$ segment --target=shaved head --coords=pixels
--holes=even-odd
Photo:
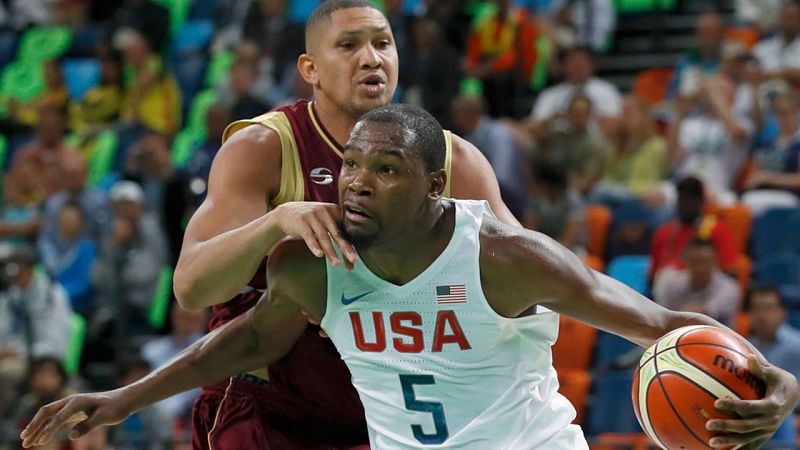
[[[319,5],[313,12],[306,23],[305,32],[306,52],[311,54],[311,49],[316,46],[318,33],[320,27],[330,23],[331,16],[334,12],[345,9],[356,8],[370,8],[380,12],[380,11],[372,1],[368,0],[328,0]]]

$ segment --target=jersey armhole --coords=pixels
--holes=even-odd
[[[452,156],[453,152],[452,147],[452,133],[448,130],[444,130],[444,134],[446,146],[445,165],[445,169],[447,177],[445,188],[442,195],[445,197],[451,197],[451,189],[452,169],[451,171],[452,163]]]

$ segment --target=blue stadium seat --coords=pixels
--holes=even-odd
[[[173,40],[172,47],[173,54],[183,54],[187,52],[201,51],[208,47],[213,33],[213,23],[209,20],[193,20],[185,23],[178,31]]]
[[[643,294],[647,294],[648,290],[648,273],[650,261],[648,256],[644,255],[627,255],[614,258],[608,265],[608,275],[624,283],[633,289]]]
[[[785,302],[789,308],[800,308],[800,255],[793,255],[785,254],[766,257],[756,263],[756,275],[755,279],[760,283],[769,284],[779,286]]]
[[[787,253],[800,254],[800,217],[800,209],[794,208],[776,208],[768,211],[755,219],[753,226],[753,252],[754,258],[757,262],[767,256]]]
[[[74,99],[80,99],[91,88],[98,84],[100,80],[100,63],[95,59],[88,59],[67,59],[62,64],[66,84],[71,98]]]
[[[592,391],[589,401],[589,410],[586,424],[584,428],[587,436],[596,436],[602,433],[610,432],[619,433],[642,433],[641,428],[636,418],[631,399],[632,379],[632,371],[614,371],[612,372],[595,374],[593,378]]]
[[[598,331],[594,349],[592,367],[604,369],[617,365],[621,365],[626,366],[631,363],[635,363],[641,354],[641,350],[639,346],[619,336],[603,331]]]
[[[191,20],[214,20],[215,16],[217,12],[218,0],[194,0],[191,5],[188,18]]]
[[[185,55],[174,55],[171,64],[175,78],[181,91],[182,107],[182,114],[185,118],[191,103],[201,87],[208,65],[209,60],[203,53],[190,53]]]

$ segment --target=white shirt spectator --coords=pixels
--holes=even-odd
[[[732,326],[741,301],[741,292],[736,282],[732,279],[718,270],[713,274],[710,283],[705,288],[694,290],[690,283],[690,278],[686,270],[678,270],[671,268],[661,270],[656,280],[653,291],[653,296],[655,301],[666,308],[679,311],[684,310],[687,305],[694,305],[701,306],[708,315],[728,326]]]
[[[617,88],[609,82],[595,77],[590,79],[584,86],[577,86],[564,82],[546,89],[539,94],[533,109],[532,114],[536,120],[545,120],[566,111],[570,101],[575,93],[581,92],[591,100],[593,113],[597,116],[604,117],[617,117],[621,115],[622,103],[621,94]]]
[[[790,44],[786,45],[783,38],[780,34],[760,42],[754,47],[753,52],[764,71],[773,72],[788,68],[800,68],[800,37],[796,37]]]
[[[589,46],[595,51],[600,52],[604,50],[611,34],[614,30],[616,26],[616,14],[613,2],[610,0],[580,0],[576,1],[570,1],[571,5],[571,17],[574,24],[577,35],[577,40],[580,45]],[[569,2],[566,0],[555,0],[551,7],[557,11],[564,7]],[[592,18],[590,23],[588,18]]]
[[[735,14],[737,21],[745,24],[756,25],[767,32],[776,28],[784,0],[735,0]]]
[[[732,184],[740,169],[746,157],[749,138],[737,141],[732,138],[721,120],[707,115],[696,115],[686,118],[680,125],[678,139],[679,145],[688,153],[683,161],[679,163],[676,172],[677,179],[681,179],[687,176],[695,176],[701,179],[709,190],[718,195],[726,196],[730,192]],[[739,117],[739,124],[752,135],[753,125],[750,119]]]

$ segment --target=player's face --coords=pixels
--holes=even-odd
[[[352,117],[359,117],[374,108],[389,103],[397,86],[398,70],[398,55],[389,23],[380,12],[372,8],[347,8],[332,13],[330,25],[321,30],[313,54],[316,72],[316,82],[312,83],[318,89],[317,97],[324,97]]]
[[[412,230],[417,217],[424,217],[428,210],[430,180],[423,164],[415,152],[409,150],[407,145],[409,132],[391,123],[358,123],[344,149],[343,164],[339,180],[339,192],[343,215],[343,226],[346,237],[355,245],[361,249],[377,244],[387,242]]]

